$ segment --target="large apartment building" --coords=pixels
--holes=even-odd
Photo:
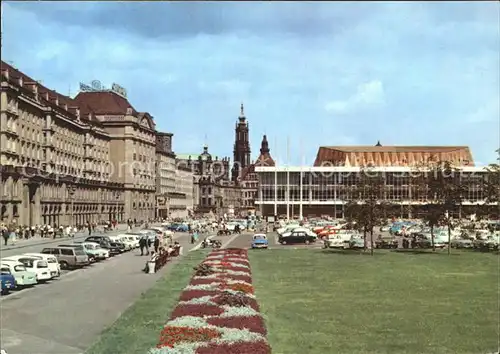
[[[154,172],[156,143],[155,124],[149,113],[136,111],[127,99],[124,90],[106,90],[95,86],[91,92],[81,92],[73,99],[46,87],[9,64],[1,62],[0,157],[0,218],[2,222],[24,225],[49,224],[81,224],[116,219],[120,221],[128,218],[145,219],[154,217],[156,184]]]

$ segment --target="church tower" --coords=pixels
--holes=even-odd
[[[233,154],[233,161],[234,163],[232,171],[232,181],[237,182],[241,169],[250,166],[250,159],[251,151],[249,141],[249,127],[244,112],[244,107],[242,102],[240,109],[240,115],[236,124],[235,131],[235,140]]]

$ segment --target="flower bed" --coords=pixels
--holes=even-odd
[[[157,346],[149,351],[150,354],[267,354],[272,352],[266,338],[266,330],[264,321],[259,312],[259,307],[254,295],[250,266],[246,250],[238,249],[213,250],[202,263],[195,268],[195,273],[189,284],[181,294],[178,305],[171,314],[170,319],[161,332]]]

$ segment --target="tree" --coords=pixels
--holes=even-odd
[[[497,206],[497,218],[500,218],[500,153],[500,149],[496,151],[499,156],[497,159],[498,163],[494,164],[490,164],[487,169],[487,173],[484,185],[484,193],[486,198],[485,202],[488,204],[492,204]]]
[[[366,252],[368,244],[366,235],[370,234],[370,248],[372,256],[374,251],[373,230],[375,226],[379,225],[385,217],[385,202],[383,201],[384,191],[384,177],[381,172],[375,172],[371,167],[366,168],[361,168],[356,180],[356,184],[353,188],[352,198],[347,205],[348,222],[355,223],[357,229],[363,233],[364,239],[364,247]]]
[[[459,169],[455,167],[448,161],[441,161],[439,162],[430,162],[423,170],[423,187],[426,190],[427,200],[425,208],[426,212],[425,219],[431,228],[431,234],[433,250],[435,249],[434,242],[433,228],[438,225],[446,225],[448,232],[448,254],[451,254],[451,232],[454,227],[453,218],[453,213],[458,212],[461,207],[463,198],[467,191],[462,179],[463,177]]]

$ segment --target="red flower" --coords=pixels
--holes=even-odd
[[[256,342],[242,342],[231,344],[210,344],[204,347],[198,348],[195,353],[198,354],[256,354],[271,354],[271,348],[267,342],[261,341]]]
[[[267,332],[264,322],[263,318],[260,316],[250,316],[248,317],[216,317],[207,319],[208,323],[215,326],[222,327],[240,329],[247,329],[252,332],[258,333],[265,336]]]
[[[203,304],[187,304],[183,305],[178,305],[174,310],[171,315],[171,320],[179,317],[188,316],[202,317],[205,316],[216,316],[220,315],[225,311],[220,307],[215,305]]]
[[[175,343],[186,342],[208,342],[213,339],[220,337],[222,335],[217,330],[205,328],[177,327],[167,326],[161,331],[160,338],[156,348],[169,347],[174,347]]]
[[[218,294],[219,293],[215,290],[186,290],[181,293],[179,301],[189,301],[195,298],[197,298],[207,296],[214,296]]]

